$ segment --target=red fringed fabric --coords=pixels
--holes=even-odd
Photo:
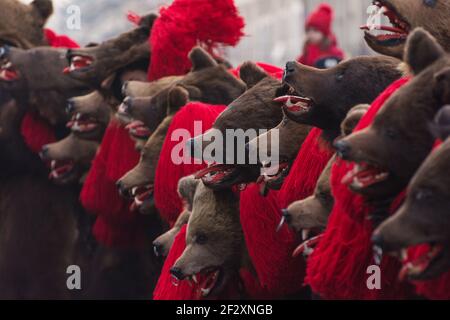
[[[186,105],[175,115],[167,133],[160,155],[156,171],[154,194],[155,203],[162,217],[170,223],[174,223],[182,209],[182,203],[177,192],[177,188],[179,179],[194,173],[206,167],[206,163],[195,164],[193,159],[191,159],[191,164],[184,163],[178,165],[173,162],[172,157],[172,151],[176,145],[180,144],[180,140],[175,141],[171,141],[171,137],[174,131],[182,129],[186,130],[191,137],[201,134],[212,127],[212,125],[217,117],[227,107],[219,105],[210,105],[197,102],[193,102]],[[194,131],[194,121],[201,122],[201,129],[198,133]]]
[[[21,124],[21,133],[24,138],[26,144],[30,149],[34,153],[39,153],[44,145],[52,143],[56,141],[54,130],[49,124],[37,115],[31,112],[27,112],[24,117]]]
[[[79,46],[76,42],[67,36],[65,35],[58,35],[53,31],[49,29],[44,29],[44,32],[48,42],[50,46],[57,48],[78,48]]]
[[[242,267],[239,274],[242,285],[245,290],[245,294],[247,298],[255,300],[268,300],[276,298],[276,297],[270,294],[266,288],[262,286],[257,277],[253,275],[250,271]]]
[[[289,228],[282,228],[277,234],[276,229],[281,219],[281,213],[278,203],[278,196],[277,192],[270,192],[267,197],[262,197],[259,192],[259,186],[256,184],[251,184],[241,193],[240,204],[240,212],[241,222],[249,254],[251,258],[261,284],[273,297],[280,297],[301,291],[303,280],[305,267],[303,258],[293,259],[291,254],[295,248],[295,235]]]
[[[234,4],[233,0],[199,0],[195,1],[189,0],[175,0],[170,6],[161,9],[159,18],[155,21],[150,38],[150,46],[152,50],[151,64],[149,70],[149,80],[155,80],[165,76],[184,74],[190,70],[191,64],[188,58],[189,51],[196,45],[200,43],[211,50],[220,45],[236,45],[243,35],[244,21]]]
[[[80,195],[81,202],[87,211],[97,215],[97,219],[95,223],[93,232],[97,240],[104,245],[116,247],[138,247],[143,244],[145,237],[145,233],[136,213],[129,210],[130,203],[119,195],[115,183],[120,177],[135,166],[139,159],[139,154],[134,148],[134,144],[128,135],[127,131],[116,123],[112,121],[106,131],[99,151],[93,162]]]
[[[170,270],[176,261],[182,254],[186,245],[186,225],[184,225],[175,238],[173,244],[165,261],[159,278],[153,294],[153,300],[195,300],[197,297],[197,289],[192,283],[192,287],[187,281],[179,281],[176,286],[170,272]]]
[[[296,159],[293,164],[289,174],[284,183],[278,195],[280,208],[285,208],[295,201],[304,199],[313,194],[317,181],[322,172],[333,154],[333,152],[321,138],[322,130],[317,128],[313,128],[302,145]]]
[[[368,266],[374,264],[371,241],[372,223],[366,219],[372,209],[365,205],[364,199],[360,196],[351,192],[346,186],[341,184],[342,177],[353,167],[344,161],[339,161],[333,166],[331,181],[335,204],[324,236],[308,260],[307,274],[306,281],[315,293],[326,299],[400,299],[408,297],[411,292],[410,286],[397,280],[400,264],[396,259],[386,256],[383,259],[381,266],[382,273],[381,290],[368,290],[366,283],[369,276],[366,272]],[[373,102],[372,106],[357,126],[356,130],[360,130],[370,125],[376,114],[388,98],[403,85],[407,83],[408,79],[399,79],[388,88]]]

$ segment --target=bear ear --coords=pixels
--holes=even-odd
[[[139,22],[139,26],[147,29],[151,29],[152,28],[154,23],[158,17],[158,15],[154,13],[150,13],[141,17],[141,19]]]
[[[434,94],[436,98],[440,101],[440,104],[449,104],[450,102],[450,67],[448,67],[436,73],[434,77]]]
[[[176,86],[170,90],[168,94],[169,100],[168,115],[172,115],[176,113],[178,110],[189,102],[189,93],[185,88],[178,86]]]
[[[191,175],[191,176],[184,177],[178,181],[178,192],[180,196],[186,203],[188,207],[187,209],[188,211],[192,211],[194,195],[198,185],[200,182],[200,180]]]
[[[418,74],[432,64],[441,57],[445,54],[443,48],[441,47],[433,36],[422,28],[416,28],[409,37],[406,45],[404,61],[408,63],[412,70],[414,74]]]
[[[248,89],[254,86],[258,83],[263,79],[268,76],[266,72],[254,63],[249,61],[244,63],[241,65],[239,73],[241,79],[246,83]]]
[[[198,71],[206,68],[213,67],[217,66],[218,64],[210,54],[200,47],[194,47],[189,54],[189,59],[191,60],[192,64],[192,71]]]
[[[53,12],[53,4],[51,0],[35,0],[30,4],[37,10],[39,14],[46,23],[47,20]]]

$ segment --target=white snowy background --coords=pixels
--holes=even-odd
[[[366,21],[366,9],[372,0],[331,0],[327,1],[315,0],[234,0],[246,20],[245,37],[237,47],[227,50],[226,54],[232,63],[238,64],[246,60],[262,61],[280,66],[284,65],[286,61],[294,59],[300,54],[303,40],[305,16],[317,5],[322,2],[327,2],[333,5],[336,11],[334,29],[340,44],[349,57],[364,54],[371,53],[363,41],[363,35],[358,27]],[[133,27],[126,19],[126,13],[131,10],[141,14],[151,11],[157,11],[160,6],[170,4],[171,0],[53,0],[55,12],[47,25],[57,32],[67,34],[83,45],[92,42],[99,42],[127,30]],[[79,7],[81,11],[81,30],[72,30],[67,27],[67,10],[72,4]],[[30,2],[30,0],[23,0],[23,2]]]

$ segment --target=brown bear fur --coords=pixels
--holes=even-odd
[[[176,86],[170,90],[169,97],[169,105],[166,116],[156,130],[147,141],[141,153],[141,157],[139,162],[136,166],[120,179],[118,180],[117,184],[120,193],[124,196],[128,196],[135,197],[132,191],[135,187],[144,187],[153,184],[155,177],[155,173],[159,158],[160,153],[170,125],[177,111],[187,103],[189,98],[188,93],[184,88]],[[141,212],[153,212],[157,209],[154,206],[153,200],[148,197],[140,207]]]
[[[326,227],[329,215],[333,207],[334,203],[331,187],[330,176],[331,178],[331,169],[337,157],[333,156],[330,160],[319,178],[313,195],[303,200],[297,201],[291,204],[284,212],[284,216],[289,226],[297,232],[310,229],[317,230],[317,229],[324,230]],[[344,120],[341,125],[341,136],[347,136],[352,132],[363,115],[367,112],[369,105],[357,105],[351,109]]]
[[[64,185],[78,183],[82,183],[87,173],[96,154],[99,144],[94,141],[83,140],[72,134],[57,142],[50,144],[44,146],[40,154],[42,160],[51,162],[51,168],[50,179],[58,185]],[[69,168],[63,172],[58,172],[58,169],[65,166],[69,166]]]
[[[210,275],[219,270],[217,283],[210,290],[202,291],[202,298],[217,297],[226,287],[229,282],[238,277],[238,272],[242,262],[245,245],[244,235],[240,225],[239,210],[239,200],[231,190],[214,191],[206,187],[202,182],[197,180],[195,191],[193,202],[192,212],[188,222],[186,238],[186,247],[183,253],[177,260],[171,269],[171,274],[179,279],[191,278],[201,273]]]
[[[415,75],[406,85],[397,90],[385,104],[376,116],[372,125],[341,140],[335,145],[340,156],[347,160],[359,163],[367,163],[368,167],[360,167],[360,170],[369,170],[384,174],[380,180],[374,177],[373,183],[365,187],[358,184],[355,178],[349,184],[354,191],[362,194],[372,199],[385,199],[396,195],[404,189],[415,172],[431,150],[435,139],[429,129],[429,125],[440,107],[446,103],[447,95],[447,87],[450,80],[448,70],[450,63],[450,57],[429,33],[419,28],[412,33],[408,41],[405,58]]]
[[[28,6],[17,0],[2,0],[2,9],[0,15],[0,46],[7,44],[13,46],[23,48],[31,48],[33,47],[47,45],[47,41],[45,38],[43,28],[47,20],[53,12],[52,0],[35,0]]]
[[[67,61],[71,65],[69,75],[73,78],[84,82],[95,88],[99,88],[103,81],[122,68],[133,63],[149,65],[151,51],[149,47],[148,38],[154,22],[159,17],[155,14],[148,14],[142,18],[137,28],[97,45],[84,48],[67,50]],[[81,59],[90,63],[82,67],[76,67],[74,63],[74,59]]]
[[[424,270],[414,272],[414,268],[409,268],[408,275],[412,280],[422,280],[434,278],[450,269],[450,239],[448,231],[450,218],[448,214],[448,209],[450,205],[449,175],[450,169],[449,161],[450,153],[450,141],[448,128],[450,124],[450,107],[445,107],[440,111],[435,120],[434,130],[439,131],[438,135],[445,140],[424,162],[411,180],[405,201],[395,214],[380,225],[374,233],[373,239],[376,245],[389,252],[397,252],[421,244],[429,244],[434,248],[442,244],[441,252],[433,258],[429,266]]]
[[[394,58],[379,56],[372,57],[362,56],[345,61],[330,69],[322,70],[300,64],[296,62],[288,62],[285,75],[283,79],[286,87],[285,91],[289,95],[304,97],[311,99],[306,110],[291,110],[285,106],[283,108],[287,116],[296,122],[313,126],[322,129],[325,140],[331,142],[340,135],[340,125],[351,108],[357,104],[370,103],[393,82],[403,76],[398,67],[400,61]]]
[[[67,276],[65,272],[68,265],[79,264],[85,271],[88,278],[88,271],[82,261],[76,259],[76,248],[78,239],[77,219],[82,213],[77,197],[70,189],[62,188],[53,185],[47,178],[47,170],[43,162],[27,148],[20,133],[20,124],[26,108],[11,98],[2,104],[0,116],[0,142],[2,150],[0,163],[3,169],[0,173],[0,194],[1,198],[0,211],[1,228],[0,237],[0,283],[2,288],[0,295],[2,299],[61,299],[71,297],[73,293],[67,290],[66,283]]]

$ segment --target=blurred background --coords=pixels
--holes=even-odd
[[[303,43],[305,18],[317,5],[324,2],[332,5],[335,10],[335,19],[333,27],[339,43],[348,57],[372,53],[363,40],[363,33],[358,29],[366,20],[366,8],[371,4],[371,0],[271,0],[234,0],[240,11],[246,20],[245,37],[237,47],[226,51],[227,58],[234,64],[238,64],[246,60],[261,61],[281,66],[287,61],[294,59],[300,55]],[[171,0],[54,0],[55,12],[48,25],[59,33],[67,34],[83,45],[92,42],[100,42],[105,39],[112,37],[133,27],[125,17],[129,10],[141,13],[157,9],[161,6],[170,4]],[[79,7],[81,15],[81,30],[70,30],[67,25],[67,18],[73,10],[73,6]]]

